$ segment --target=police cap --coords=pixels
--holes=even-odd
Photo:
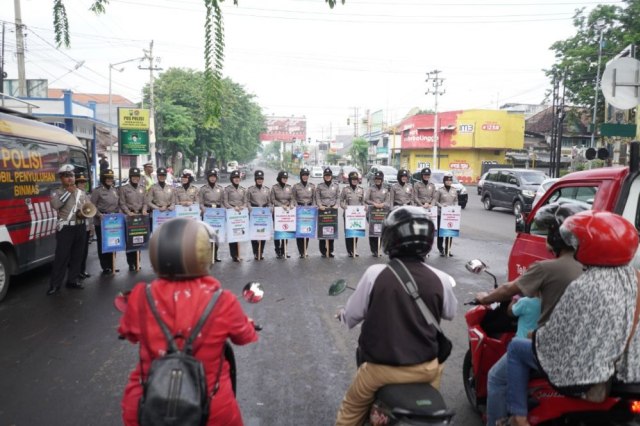
[[[332,169],[330,167],[326,167],[323,172],[323,176],[332,176],[333,174]]]
[[[156,174],[159,176],[167,176],[167,169],[163,167],[159,167],[157,170]]]
[[[141,176],[141,172],[139,168],[135,167],[133,167],[129,169],[129,177],[139,177]]]
[[[264,179],[264,172],[261,170],[257,170],[254,172],[254,176],[255,180],[260,179]]]

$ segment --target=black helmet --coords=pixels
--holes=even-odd
[[[443,176],[443,183],[448,180],[454,181],[453,180],[453,176],[451,172],[445,172]]]
[[[153,269],[159,277],[175,280],[183,280],[208,275],[212,257],[212,234],[207,225],[202,222],[184,218],[176,218],[166,222],[156,231],[152,235],[149,245],[149,256]]]
[[[588,209],[586,207],[574,202],[562,202],[558,203],[553,203],[540,207],[533,218],[536,225],[541,231],[547,230],[547,243],[551,248],[556,256],[560,255],[560,251],[571,247],[564,242],[559,231],[560,227],[567,217]]]
[[[260,179],[264,179],[264,172],[261,170],[256,170],[254,173],[254,178],[255,180]]]
[[[435,226],[426,213],[426,209],[415,206],[403,206],[392,211],[385,219],[382,226],[382,244],[384,252],[391,257],[409,257],[413,256],[424,257],[430,252],[433,242]]]
[[[234,179],[235,178],[240,178],[240,172],[236,170],[230,173],[230,180]]]
[[[216,169],[211,169],[206,172],[207,179],[208,178],[211,176],[213,176],[218,177],[218,173]]]
[[[354,179],[358,180],[359,179],[359,175],[357,171],[353,171],[348,174],[348,180],[350,181]]]
[[[167,169],[163,167],[159,167],[156,172],[157,176],[167,176]]]
[[[404,169],[400,169],[397,174],[397,180],[400,181],[401,177],[406,176],[404,177],[409,177],[409,173],[408,170]]]
[[[323,176],[332,176],[333,174],[332,169],[330,167],[326,167],[323,172]]]
[[[421,175],[431,175],[431,169],[428,167],[426,167],[421,170]]]
[[[135,167],[133,167],[129,169],[129,177],[139,177],[141,176],[141,172],[139,168]]]
[[[307,175],[305,176],[310,176],[310,171],[309,169],[305,167],[300,169],[299,176],[301,177]]]
[[[288,179],[288,172],[284,171],[280,171],[277,176],[277,181],[280,182],[282,178],[283,179]]]
[[[384,179],[384,173],[380,171],[378,171],[374,173],[374,180],[377,179],[385,180]]]

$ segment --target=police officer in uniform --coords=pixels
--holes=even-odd
[[[390,191],[383,186],[384,177],[384,173],[380,171],[374,173],[374,185],[371,186],[366,193],[364,203],[368,206],[389,211],[391,207],[390,200]],[[372,256],[377,257],[381,254],[379,250],[380,237],[369,237],[370,251],[371,249]]]
[[[291,185],[287,184],[288,174],[286,171],[280,171],[277,176],[277,184],[273,185],[271,189],[271,204],[275,207],[282,207],[288,210],[294,207],[294,202]],[[274,245],[277,258],[282,259],[291,257],[286,251],[287,239],[283,240],[274,240]]]
[[[337,208],[339,197],[339,185],[333,182],[332,177],[333,173],[330,167],[326,167],[323,172],[323,182],[317,185],[316,190],[316,204],[320,210],[324,210],[327,208]],[[334,257],[334,239],[321,239],[319,242],[319,248],[322,257]]]
[[[454,206],[458,204],[457,191],[452,185],[453,175],[447,171],[443,177],[443,187],[438,189],[434,197],[434,203],[439,207],[438,222],[438,228],[440,228],[441,216],[440,208],[447,206]],[[445,238],[441,237],[437,237],[437,246],[441,256],[453,256],[450,250],[452,242],[452,238],[450,237]]]
[[[154,167],[152,162],[148,162],[143,165],[144,174],[141,176],[140,183],[145,189],[148,192],[155,183],[157,183],[157,173],[154,177],[153,172]]]
[[[98,255],[102,269],[102,275],[111,275],[114,271],[114,253],[102,253],[102,246],[101,219],[104,214],[120,213],[119,202],[119,196],[118,191],[114,186],[114,172],[110,169],[106,169],[101,172],[100,177],[101,186],[94,189],[91,195],[91,202],[96,206],[97,212],[94,218],[95,231],[97,239],[97,249]]]
[[[426,208],[432,207],[436,188],[433,182],[430,182],[431,172],[430,168],[426,167],[421,170],[421,181],[414,184],[415,202],[416,205]]]
[[[151,186],[146,195],[147,208],[150,214],[152,210],[156,209],[162,212],[169,210],[170,211],[174,210],[174,188],[166,182],[167,174],[166,168],[160,167],[157,171],[157,175],[158,183]]]
[[[240,185],[240,178],[241,180],[240,172],[236,170],[230,174],[230,178],[231,184],[224,188],[223,204],[226,209],[234,208],[238,212],[247,207],[246,193],[246,189]],[[239,256],[239,247],[237,242],[229,243],[230,254],[234,262],[240,262],[241,260]]]
[[[181,178],[181,186],[175,189],[174,194],[174,201],[175,205],[190,206],[193,204],[197,203],[198,194],[198,190],[193,184],[194,180],[194,174],[192,170],[188,169],[184,169]]]
[[[401,169],[398,171],[397,178],[398,182],[391,187],[390,192],[391,192],[390,197],[392,209],[394,209],[400,206],[404,206],[413,205],[414,199],[414,188],[408,183],[409,177],[409,172],[405,169]]]
[[[145,201],[146,194],[145,188],[141,182],[141,172],[139,168],[135,167],[129,169],[129,182],[119,188],[119,202],[120,210],[125,214],[129,216],[143,215],[147,215],[147,207]],[[129,271],[137,271],[139,267],[139,251],[132,251],[126,253],[127,262],[129,266]]]
[[[343,188],[340,197],[340,206],[345,211],[347,206],[364,206],[364,189],[358,185],[359,179],[358,172],[354,171],[349,173],[348,178],[349,185]],[[345,238],[346,249],[349,257],[357,257],[359,256],[356,250],[355,238]],[[347,220],[343,211],[343,220]],[[346,228],[346,221],[345,223],[345,230]]]
[[[302,168],[299,174],[300,178],[300,182],[296,183],[292,188],[294,203],[297,206],[314,206],[315,190],[315,185],[309,182],[310,172],[309,168]],[[308,257],[307,251],[309,242],[309,238],[297,238],[296,242],[299,253],[301,259]]]
[[[271,207],[270,194],[270,189],[264,186],[264,173],[261,169],[254,172],[254,178],[255,184],[247,189],[247,201],[250,207]],[[265,241],[259,240],[251,240],[253,254],[255,260],[264,260],[264,245]]]
[[[81,261],[86,241],[86,224],[84,219],[78,219],[76,214],[88,200],[84,191],[75,185],[74,165],[65,164],[57,171],[62,185],[51,193],[50,206],[56,211],[58,219],[56,229],[56,245],[54,262],[49,284],[49,288],[46,294],[51,295],[56,294],[60,289],[67,272],[66,287],[74,289],[83,289],[84,287],[79,281]]]
[[[224,190],[221,186],[217,184],[218,173],[215,169],[211,169],[206,172],[207,183],[200,188],[198,195],[198,201],[200,205],[201,215],[204,215],[205,209],[208,208],[223,208],[223,194]],[[216,241],[214,248],[214,256],[216,263],[221,261],[218,255],[218,244]]]

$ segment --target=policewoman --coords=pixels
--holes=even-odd
[[[346,222],[345,211],[347,206],[364,206],[364,195],[365,197],[364,189],[358,185],[359,179],[358,172],[353,171],[349,173],[348,178],[349,185],[344,187],[340,196],[340,205],[343,210],[343,219],[345,222],[345,231],[346,229]],[[355,257],[359,256],[356,250],[355,238],[345,238],[346,249],[349,257]]]
[[[310,172],[308,168],[302,168],[299,173],[300,178],[300,182],[296,183],[292,188],[294,203],[297,206],[314,206],[315,190],[315,185],[309,182]],[[308,257],[307,251],[308,251],[309,238],[297,238],[296,242],[299,253],[301,259]]]
[[[181,178],[181,185],[176,188],[174,192],[174,204],[188,207],[198,202],[198,190],[193,184],[194,180],[194,172],[189,169],[184,169]]]
[[[206,172],[207,183],[201,187],[198,193],[198,200],[200,207],[202,217],[204,214],[206,208],[223,208],[223,195],[224,189],[217,183],[218,173],[215,169],[211,169]],[[218,244],[216,241],[214,248],[214,257],[216,262],[220,261],[218,254]]]
[[[231,184],[224,188],[223,204],[226,209],[234,209],[238,212],[247,207],[246,193],[246,189],[240,185],[240,178],[241,180],[240,172],[236,170],[230,174],[230,178]],[[240,262],[241,260],[239,256],[239,246],[237,242],[229,243],[229,248],[231,256],[234,262]]]
[[[62,185],[51,193],[50,206],[57,212],[56,245],[53,269],[50,277],[49,288],[46,294],[53,295],[59,292],[66,273],[66,287],[73,289],[83,289],[84,287],[79,281],[81,270],[81,264],[86,241],[86,220],[77,218],[77,213],[88,200],[86,193],[75,185],[74,165],[64,164],[57,172]]]
[[[431,173],[431,168],[426,167],[421,170],[421,181],[414,184],[415,202],[416,205],[426,208],[432,207],[435,194],[437,190],[434,183],[430,181]]]
[[[264,186],[264,173],[261,169],[254,172],[254,177],[255,185],[251,186],[247,189],[247,201],[250,207],[271,207],[270,193],[271,194],[270,188]],[[255,260],[264,260],[264,247],[265,241],[259,240],[251,240],[252,249]]]
[[[97,249],[98,255],[102,269],[102,275],[111,275],[114,271],[114,253],[102,253],[102,239],[101,220],[104,214],[120,213],[118,190],[114,186],[114,172],[110,169],[106,169],[101,172],[100,177],[101,186],[93,190],[91,197],[91,202],[96,206],[97,212],[94,218],[94,223],[97,240]]]
[[[294,207],[294,202],[291,185],[287,184],[288,174],[286,171],[280,171],[277,176],[277,183],[271,187],[271,204],[275,207],[282,207],[287,211]],[[280,259],[289,258],[290,256],[287,252],[286,247],[287,243],[287,239],[282,240],[274,240],[274,245],[277,258]]]
[[[129,169],[129,182],[119,188],[119,202],[120,210],[125,214],[129,216],[144,215],[148,215],[145,200],[146,194],[145,188],[141,183],[141,172],[139,168],[134,167]],[[127,263],[130,271],[137,271],[139,266],[138,251],[126,252]]]
[[[401,169],[398,171],[397,178],[398,182],[391,187],[391,192],[390,197],[392,209],[402,206],[408,206],[413,205],[414,199],[414,188],[408,183],[409,179],[409,172],[405,169]]]
[[[174,208],[174,188],[166,182],[167,174],[166,168],[160,167],[157,171],[157,175],[158,183],[151,186],[146,195],[147,207],[149,213],[154,210],[158,210],[162,212],[169,210],[171,212]]]
[[[366,193],[364,202],[367,206],[379,209],[385,209],[389,211],[391,207],[390,200],[390,190],[383,185],[384,179],[384,173],[378,170],[374,175],[374,185],[370,186]],[[380,248],[380,244],[381,240],[380,237],[369,237],[370,248],[372,256],[377,257],[381,255]]]
[[[436,191],[434,199],[435,204],[439,207],[438,220],[438,229],[440,228],[441,216],[441,207],[454,206],[458,204],[457,190],[452,186],[453,176],[449,171],[443,175],[443,187],[442,187]],[[445,238],[437,236],[437,246],[441,257],[450,256],[454,256],[451,252],[452,238],[450,237]]]
[[[315,200],[316,204],[321,211],[327,208],[337,208],[339,200],[339,185],[333,182],[333,173],[330,167],[326,167],[323,172],[323,182],[317,185],[316,190],[316,195]],[[322,257],[334,257],[334,239],[319,239],[319,248]]]

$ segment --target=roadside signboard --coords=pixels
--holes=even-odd
[[[216,242],[221,243],[226,241],[226,209],[222,208],[206,208],[203,215],[203,221],[213,229],[216,236]]]
[[[318,211],[318,220],[317,239],[334,239],[338,238],[338,210],[335,208],[326,208],[326,209]]]
[[[270,209],[267,207],[252,207],[250,215],[250,222],[249,231],[251,240],[270,240],[273,232],[273,221]]]
[[[249,230],[249,216],[247,207],[238,212],[232,208],[226,210],[226,235],[228,243],[250,241]]]
[[[101,218],[102,252],[107,253],[111,252],[124,251],[126,247],[125,216],[121,213],[117,213],[113,214],[104,214]]]
[[[366,223],[366,213],[365,206],[346,206],[345,213],[345,238],[354,238],[365,237]]]
[[[296,232],[296,209],[286,209],[282,207],[274,207],[274,240],[295,238]]]
[[[316,238],[317,225],[318,221],[318,208],[314,206],[298,206],[296,209],[296,238]]]
[[[461,219],[461,206],[447,206],[445,207],[441,207],[441,216],[440,227],[438,233],[438,237],[458,237],[459,235]]]

